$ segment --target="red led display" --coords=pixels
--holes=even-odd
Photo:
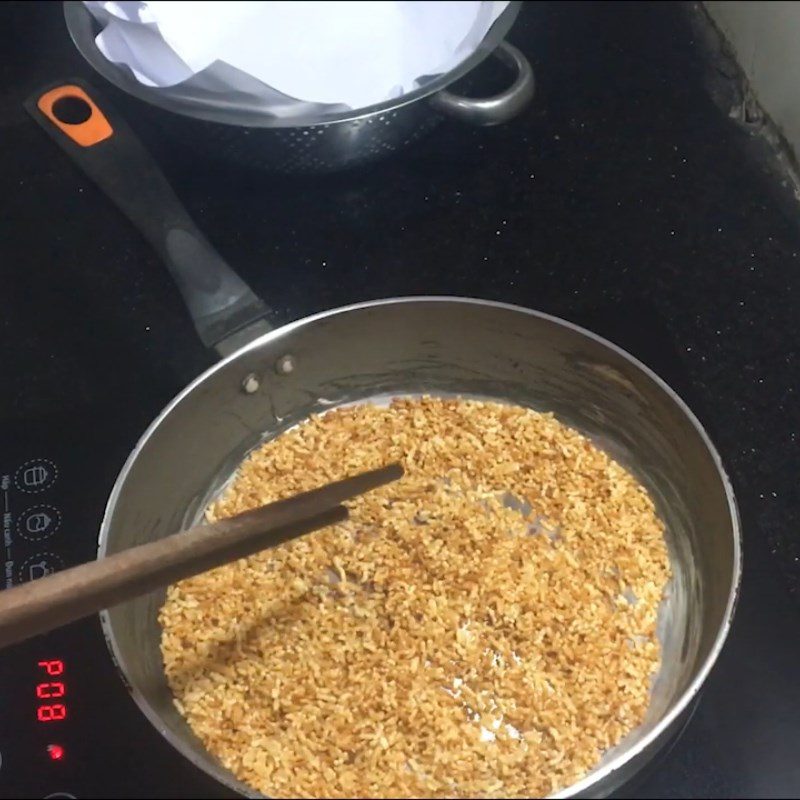
[[[64,684],[61,682],[52,682],[48,683],[41,683],[37,685],[36,690],[37,698],[44,699],[56,698],[64,696],[65,692]]]
[[[54,704],[50,705],[42,705],[37,708],[37,717],[40,722],[49,722],[63,720],[67,716],[66,706],[63,704]]]
[[[37,708],[37,718],[39,722],[48,723],[62,720],[67,717],[67,707],[64,702],[54,703],[47,702],[39,704]],[[35,689],[37,699],[48,701],[59,698],[63,698],[66,694],[66,684],[62,681],[53,681],[47,680],[37,684]],[[43,660],[38,662],[38,666],[43,670],[47,677],[60,676],[64,671],[64,663],[60,660]],[[49,756],[55,760],[61,759],[64,749],[55,744],[52,750],[48,747]]]

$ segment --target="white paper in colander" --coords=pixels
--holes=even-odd
[[[417,88],[422,80],[448,71],[473,53],[508,2],[460,1],[397,2],[361,0],[289,2],[256,2],[151,0],[147,2],[94,2],[85,3],[104,27],[96,41],[101,52],[111,61],[128,66],[141,84],[154,87],[171,87],[221,63],[234,68],[279,94],[284,107],[287,96],[308,103],[340,105],[355,109],[392,99]]]

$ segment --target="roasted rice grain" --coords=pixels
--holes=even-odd
[[[661,652],[655,633],[657,611],[670,571],[663,526],[645,489],[614,460],[551,415],[497,403],[449,399],[396,399],[389,408],[367,405],[340,408],[312,419],[262,446],[245,461],[231,485],[207,511],[208,519],[222,518],[370,468],[401,460],[407,472],[402,480],[351,502],[349,521],[171,586],[160,614],[165,671],[179,710],[209,751],[246,784],[272,797],[524,797],[545,795],[575,782],[644,717]]]

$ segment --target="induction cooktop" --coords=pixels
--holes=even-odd
[[[366,175],[315,182],[262,180],[224,168],[198,170],[194,162],[173,164],[177,188],[249,280],[271,290],[285,318],[373,297],[429,291],[487,297],[537,307],[592,329],[635,354],[677,391],[703,422],[729,465],[739,443],[754,453],[762,441],[771,444],[732,472],[744,530],[744,577],[731,633],[682,737],[624,795],[640,797],[795,797],[800,791],[800,616],[769,547],[768,527],[789,535],[784,517],[766,513],[757,496],[776,484],[757,481],[757,458],[797,477],[775,444],[793,439],[778,368],[790,375],[788,341],[796,330],[796,264],[788,259],[796,209],[780,214],[743,148],[697,84],[698,58],[674,4],[626,4],[619,6],[527,3],[515,28],[518,45],[558,60],[540,105],[514,126],[488,133],[444,127],[426,153],[410,154]],[[152,416],[211,360],[194,338],[178,297],[133,230],[108,212],[108,200],[79,177],[22,111],[22,97],[63,71],[83,69],[49,3],[17,6],[19,25],[9,25],[2,66],[14,108],[4,116],[3,176],[8,176],[0,299],[0,397],[0,500],[3,518],[3,590],[93,558],[104,506],[119,469]],[[231,797],[229,792],[179,755],[139,711],[112,662],[97,618],[93,617],[0,652],[0,798]],[[737,413],[747,402],[779,432],[769,437],[751,427],[756,414]],[[720,380],[740,368],[747,381]],[[53,224],[41,224],[45,206]]]

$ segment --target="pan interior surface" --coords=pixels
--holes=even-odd
[[[482,302],[432,298],[367,304],[303,320],[270,333],[209,371],[177,398],[145,434],[123,470],[111,498],[101,533],[101,553],[111,553],[163,536],[195,522],[252,449],[305,420],[310,414],[353,403],[387,404],[392,397],[424,394],[478,398],[554,412],[561,421],[583,432],[646,485],[664,522],[673,575],[660,610],[658,627],[663,663],[652,685],[651,702],[644,723],[604,756],[597,768],[575,788],[583,795],[602,797],[623,781],[690,701],[720,648],[729,622],[739,569],[738,532],[732,495],[712,447],[693,417],[663,383],[619,349],[570,324],[521,309]],[[163,673],[157,613],[165,593],[158,591],[103,613],[104,628],[114,657],[138,704],[158,730],[185,756],[226,785],[244,795],[253,794],[207,753],[175,708]],[[241,388],[244,377],[257,375],[258,390],[248,393]],[[290,355],[292,370],[279,369]]]

